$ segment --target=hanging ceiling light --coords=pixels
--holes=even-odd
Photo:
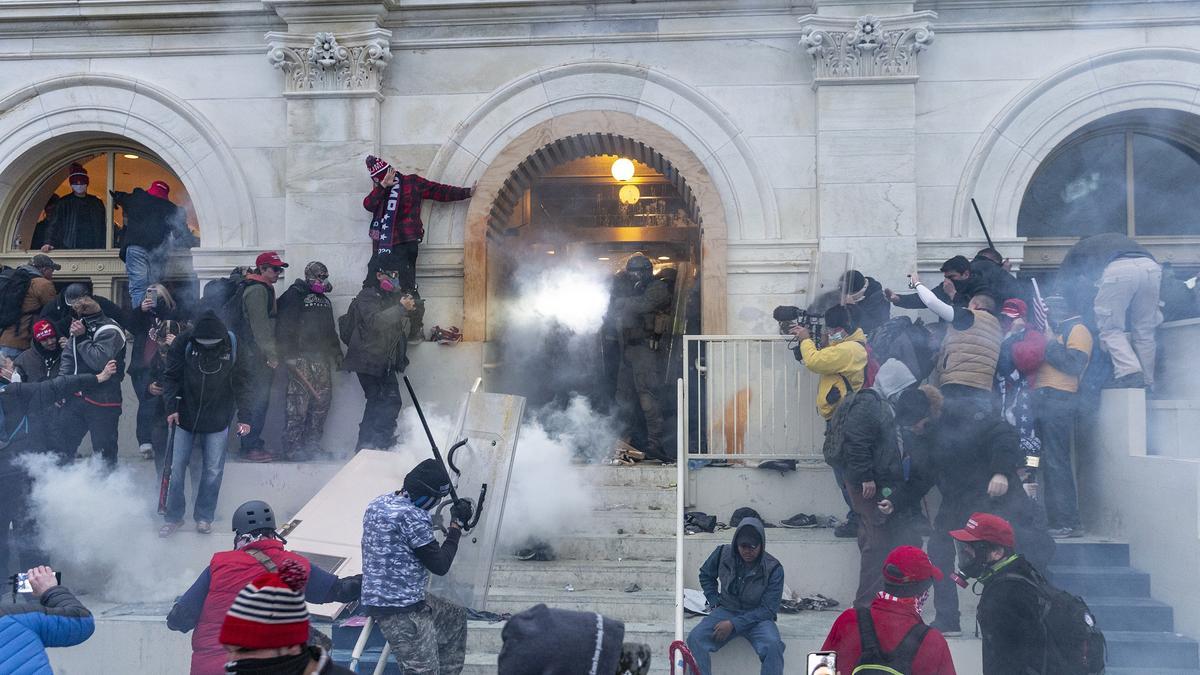
[[[134,160],[139,159],[139,155],[136,154],[126,153],[122,155],[124,158]]]
[[[635,170],[635,166],[631,160],[623,157],[614,161],[611,168],[611,173],[616,180],[623,182],[630,180],[634,176]]]
[[[629,184],[623,186],[620,190],[618,195],[621,203],[632,205],[638,203],[640,196],[640,191],[636,185]]]

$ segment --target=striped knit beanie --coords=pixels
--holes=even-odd
[[[280,648],[306,644],[309,633],[309,618],[303,592],[307,580],[303,567],[289,560],[283,563],[278,571],[261,575],[240,591],[226,615],[220,633],[220,644],[249,649]]]

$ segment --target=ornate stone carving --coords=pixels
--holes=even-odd
[[[880,18],[869,15],[860,17],[851,25],[848,20],[811,15],[800,18],[800,23],[804,26],[800,43],[813,59],[814,85],[874,82],[914,82],[917,78],[917,55],[933,42],[934,33],[928,21],[937,17],[934,12],[921,12],[905,16]]]
[[[391,58],[389,41],[390,31],[380,29],[366,32],[346,35],[340,40],[331,32],[318,32],[309,39],[304,36],[285,33],[268,33],[266,37],[269,44],[268,59],[272,65],[286,73],[285,95],[298,96],[379,95],[383,72]]]

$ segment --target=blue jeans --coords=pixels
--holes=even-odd
[[[197,434],[177,426],[175,433],[165,520],[170,523],[181,523],[186,509],[186,472],[193,448],[198,445],[202,453],[202,469],[192,517],[197,521],[213,522],[223,475],[228,437],[228,427],[218,432]]]
[[[740,635],[750,642],[761,662],[761,675],[781,675],[784,671],[784,645],[775,621],[761,621],[753,625],[744,633],[734,632],[726,641],[718,643],[712,636],[713,630],[718,623],[734,618],[738,614],[718,606],[688,634],[687,644],[701,670],[702,675],[712,675],[710,654],[719,650],[729,641]]]
[[[24,350],[17,348],[5,346],[0,346],[0,356],[15,360]]]
[[[131,307],[135,312],[146,296],[147,288],[152,284],[160,282],[164,276],[166,259],[165,248],[161,247],[162,251],[150,251],[140,246],[132,245],[126,248],[125,257],[125,263],[129,281],[129,291],[131,302]]]

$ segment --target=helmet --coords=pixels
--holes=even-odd
[[[236,509],[232,522],[232,527],[236,535],[243,535],[261,529],[276,530],[276,524],[272,508],[266,502],[259,500],[252,500],[243,504]]]
[[[633,273],[641,273],[650,274],[653,270],[653,266],[651,262],[645,255],[638,253],[627,260],[626,267],[627,271]]]

